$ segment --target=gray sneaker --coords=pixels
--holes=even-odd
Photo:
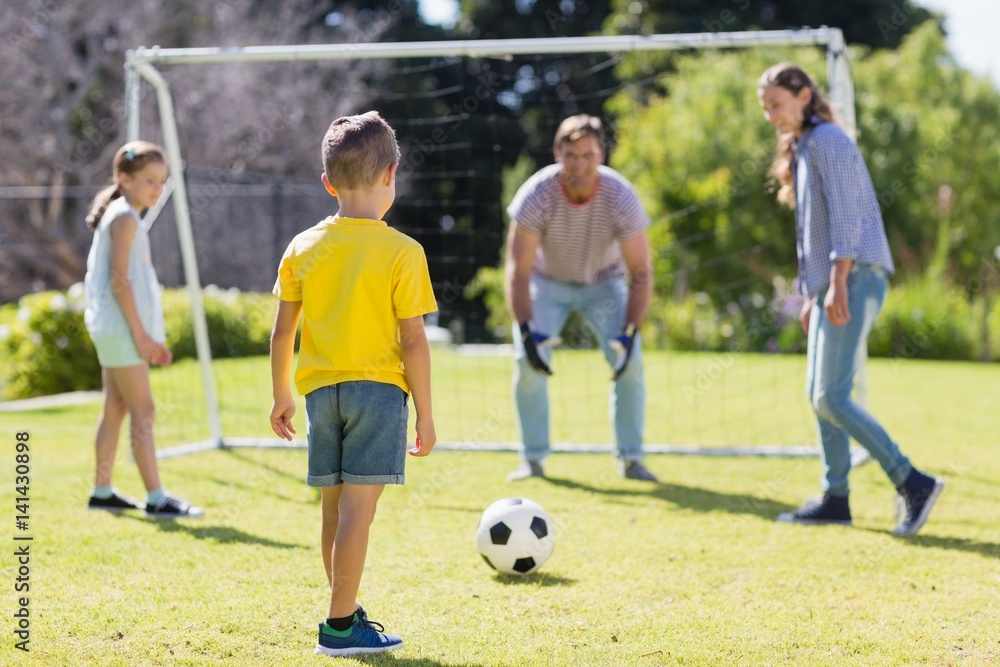
[[[659,482],[659,479],[652,473],[639,461],[619,461],[619,475],[625,478],[629,479],[653,482]]]
[[[543,468],[539,462],[529,461],[522,461],[516,469],[507,475],[506,479],[508,482],[517,481],[533,477],[544,477]]]

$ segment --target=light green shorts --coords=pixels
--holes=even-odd
[[[91,334],[91,338],[98,355],[100,366],[104,368],[116,368],[140,365],[145,363],[140,357],[132,336],[126,337],[98,334]]]

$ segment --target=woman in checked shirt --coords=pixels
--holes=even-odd
[[[898,491],[902,507],[894,535],[913,535],[923,526],[945,482],[916,469],[874,417],[851,398],[857,359],[885,299],[893,265],[873,184],[863,159],[855,144],[834,121],[831,107],[813,80],[798,66],[784,62],[765,70],[758,83],[758,96],[766,118],[777,130],[778,148],[770,172],[779,186],[778,199],[795,211],[800,290],[806,298],[799,320],[808,337],[806,391],[817,417],[823,464],[822,494],[796,511],[779,515],[778,521],[802,524],[851,524],[848,477],[851,465],[849,441],[853,436],[878,461]]]

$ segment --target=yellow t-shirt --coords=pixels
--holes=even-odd
[[[424,315],[437,310],[424,252],[419,243],[380,220],[344,218],[334,216],[297,235],[284,253],[273,293],[283,301],[302,301],[303,323],[295,381],[298,391],[303,395],[322,387],[349,381],[367,380],[394,384],[409,393],[409,388],[402,362],[398,320]]]

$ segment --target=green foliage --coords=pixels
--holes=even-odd
[[[641,97],[627,89],[610,100],[607,107],[617,116],[618,143],[612,156],[612,165],[633,182],[654,222],[650,232],[658,295],[685,299],[690,292],[707,292],[719,307],[755,290],[770,295],[774,278],[795,273],[794,226],[792,212],[779,206],[767,186],[767,173],[775,146],[774,130],[764,121],[756,96],[756,75],[778,60],[795,60],[811,72],[825,73],[825,64],[818,50],[773,50],[732,53],[710,51],[677,59],[676,72],[661,79],[669,96]]]
[[[986,78],[978,78],[954,64],[936,22],[927,22],[904,40],[900,50],[855,54],[853,71],[858,93],[859,145],[869,166],[882,209],[892,250],[903,274],[928,274],[929,278],[965,286],[970,297],[1000,290],[1000,274],[994,262],[1000,213],[994,203],[1000,198],[1000,183],[994,176],[1000,169],[1000,94]]]
[[[801,2],[797,0],[771,0],[765,3],[740,0],[613,0],[611,14],[604,23],[606,32],[618,34],[640,34],[700,32],[716,33],[733,31],[795,29],[805,26],[835,26],[842,29],[847,42],[879,47],[897,47],[904,36],[931,16],[928,10],[913,3],[896,0],[845,0],[841,2]]]
[[[857,97],[860,148],[870,168],[899,275],[908,282],[927,272],[930,281],[958,287],[947,295],[949,304],[909,302],[905,314],[890,302],[872,353],[970,359],[992,355],[982,340],[999,334],[984,313],[1000,289],[996,230],[1000,217],[994,202],[1000,199],[1000,150],[1000,94],[988,83],[955,66],[949,56],[937,21],[929,21],[907,35],[898,51],[869,51],[854,47],[852,58]],[[619,141],[611,162],[636,185],[654,221],[651,231],[658,298],[679,300],[704,330],[711,317],[695,317],[689,294],[703,292],[711,295],[717,310],[755,290],[769,296],[772,280],[796,273],[792,213],[778,206],[768,188],[766,174],[774,147],[773,131],[762,118],[756,98],[756,74],[781,59],[796,61],[824,84],[826,66],[818,50],[806,49],[732,52],[709,51],[675,59],[675,72],[659,79],[664,94],[649,94],[649,88],[625,89],[609,102],[608,109],[616,115]],[[644,54],[631,54],[624,60],[619,73],[635,78],[651,60]],[[681,347],[723,344],[709,336],[694,333],[668,342]],[[778,349],[798,346],[793,327],[778,335]],[[938,298],[927,291],[902,291],[913,298]],[[933,320],[939,323],[933,336],[919,330]],[[930,319],[911,318],[908,313],[932,313]]]
[[[25,296],[18,302],[16,319],[0,325],[0,356],[5,360],[0,369],[0,389],[5,399],[16,399],[72,391],[99,389],[101,385],[101,374],[95,351],[84,326],[82,289],[66,292],[41,292]],[[6,307],[8,315],[13,309]]]
[[[504,267],[483,267],[478,270],[473,278],[463,291],[466,299],[481,299],[488,311],[486,323],[488,329],[496,339],[502,342],[510,342],[512,322],[510,314],[506,305],[505,296]]]
[[[977,324],[982,321],[980,309],[969,301],[961,291],[929,281],[909,283],[892,290],[869,338],[869,355],[906,358],[962,360],[976,360],[980,358]]]
[[[992,361],[1000,361],[1000,299],[995,299],[986,316],[987,318],[983,325],[985,329],[983,339],[989,352],[988,359]]]
[[[65,292],[42,292],[23,297],[17,305],[0,308],[0,355],[5,360],[0,372],[0,395],[7,399],[17,399],[73,391],[101,388],[101,373],[95,350],[84,325],[82,285]],[[236,290],[221,291],[210,286],[202,292],[212,358],[237,357],[268,354],[270,334],[278,300],[271,294],[242,293]],[[163,297],[167,344],[176,360],[197,356],[189,298],[186,290],[165,290]]]
[[[800,299],[792,295],[782,294],[779,290],[779,296],[769,301],[760,291],[748,294],[719,308],[713,305],[708,295],[702,292],[691,294],[679,301],[657,299],[651,308],[643,330],[645,342],[659,349],[691,351],[764,352],[802,352],[805,348],[805,340],[798,323],[797,316]]]
[[[213,358],[238,357],[269,354],[270,334],[277,307],[277,298],[270,294],[243,292],[234,289],[222,290],[209,286],[204,290],[202,299],[210,341],[211,354]],[[167,332],[167,345],[177,359],[197,356],[190,300],[186,290],[165,290],[163,298],[164,314]]]

